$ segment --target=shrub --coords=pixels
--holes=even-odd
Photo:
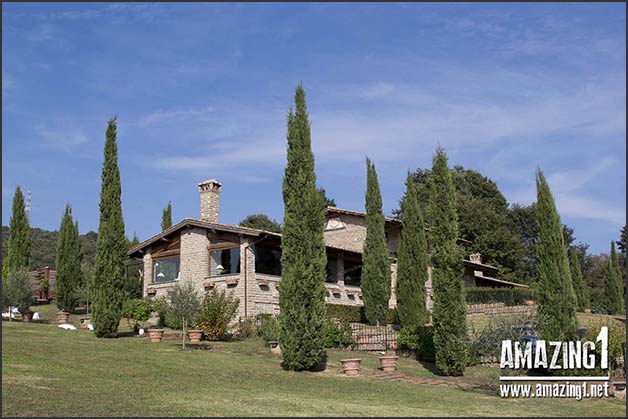
[[[169,313],[170,311],[170,307],[168,303],[162,298],[154,301],[153,304],[153,309],[158,315],[159,320],[157,326],[162,328],[165,327],[170,327],[168,321],[171,316]]]
[[[130,327],[135,331],[139,330],[140,327],[144,327],[144,323],[149,319],[153,310],[153,305],[149,299],[132,299],[127,301],[123,304],[122,311],[122,317],[126,319]]]
[[[355,344],[352,334],[351,328],[348,322],[340,322],[332,318],[328,318],[324,327],[324,335],[323,344],[325,348],[344,348]]]
[[[423,361],[433,363],[435,362],[435,351],[433,337],[433,330],[432,326],[420,326],[413,328],[409,327],[405,327],[400,330],[397,342],[399,349],[407,349],[415,351],[417,358]]]
[[[327,312],[329,316],[342,322],[343,321],[355,323],[368,323],[365,314],[364,306],[355,306],[336,304],[327,304]],[[398,318],[396,309],[389,309],[387,315],[387,322],[393,324],[398,324]]]
[[[259,314],[255,317],[257,325],[257,331],[258,335],[266,342],[273,341],[277,341],[279,338],[279,325],[277,316],[267,313]]]
[[[238,328],[237,326],[236,336],[240,339],[244,339],[253,337],[257,335],[257,329],[255,319],[251,317],[247,317],[242,319],[238,322]]]
[[[215,287],[211,292],[206,293],[201,306],[201,310],[197,326],[202,330],[205,337],[210,340],[219,340],[226,336],[229,324],[235,318],[239,304],[239,300],[231,291],[228,295],[225,290],[218,291]]]
[[[607,325],[608,329],[608,352],[609,370],[614,371],[622,371],[625,364],[624,355],[622,346],[626,341],[626,331],[625,326],[621,324],[617,321],[612,319],[603,319],[589,324],[587,328],[587,334],[584,340],[595,341],[602,327]],[[601,345],[596,343],[596,366],[600,366],[601,350]]]
[[[327,304],[327,315],[340,321],[355,322],[365,323],[367,320],[364,311],[364,307],[360,306],[354,306],[335,304]]]
[[[14,271],[9,272],[5,281],[3,281],[3,304],[7,307],[16,307],[21,314],[27,312],[34,301],[30,275],[28,271],[24,269],[19,269]]]
[[[478,287],[466,288],[466,300],[467,304],[484,304],[503,303],[507,306],[521,305],[525,303],[525,300],[534,299],[534,295],[530,289],[512,288],[500,288]]]
[[[187,322],[188,327],[196,326],[199,316],[200,308],[199,296],[191,281],[186,281],[183,283],[178,283],[174,290],[168,293],[170,300],[167,321],[169,327],[180,330],[184,328],[184,322]]]
[[[471,341],[469,359],[469,364],[476,364],[484,357],[499,359],[501,352],[501,342],[504,340],[518,341],[524,343],[523,339],[530,327],[534,328],[538,322],[538,317],[534,314],[525,314],[518,316],[494,316],[490,317],[488,324],[481,330],[475,333]]]

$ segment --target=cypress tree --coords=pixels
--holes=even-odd
[[[401,218],[402,224],[401,238],[398,249],[397,266],[397,284],[396,288],[397,306],[397,312],[401,326],[414,328],[425,324],[428,320],[429,316],[426,305],[426,296],[425,283],[428,278],[427,248],[423,218],[419,204],[418,195],[412,176],[409,172],[406,181],[406,189],[405,198],[401,205],[402,214]]]
[[[97,337],[112,337],[116,335],[121,315],[121,310],[125,295],[125,281],[124,262],[126,258],[127,242],[124,233],[124,222],[122,217],[120,176],[117,161],[117,125],[115,117],[108,121],[104,151],[104,159],[101,179],[102,181],[100,200],[100,218],[97,242],[97,247],[94,268],[94,291],[93,314],[94,331]]]
[[[614,242],[611,242],[611,252],[604,271],[604,281],[606,305],[607,310],[609,314],[625,314],[624,289],[623,282],[615,248]]]
[[[170,200],[167,207],[163,210],[162,217],[162,221],[161,225],[162,231],[172,226],[172,206]]]
[[[8,251],[7,255],[8,261],[8,271],[10,272],[29,268],[30,250],[30,227],[28,219],[25,212],[24,199],[21,189],[18,185],[13,198],[12,214],[10,220],[9,229]]]
[[[537,285],[539,308],[539,321],[538,328],[540,337],[546,340],[568,340],[575,337],[577,323],[576,314],[577,300],[571,276],[566,248],[564,242],[563,228],[553,197],[542,172],[537,168],[536,179],[537,194],[536,217],[538,233],[538,240],[536,246],[538,281]]]
[[[282,270],[279,292],[280,313],[279,317],[282,366],[290,370],[310,370],[316,367],[324,356],[323,333],[326,315],[325,297],[326,257],[323,235],[324,219],[322,196],[316,191],[316,178],[314,170],[314,158],[311,148],[310,130],[303,87],[299,85],[296,90],[295,97],[296,111],[290,110],[287,117],[287,163],[283,180],[284,222],[282,233],[282,254],[281,258]]]
[[[463,269],[462,263],[463,255],[462,249],[457,245],[458,230],[455,192],[450,172],[447,165],[447,157],[439,146],[434,157],[431,175],[431,187],[428,208],[430,223],[429,232],[432,264],[433,306],[432,314],[434,333],[434,344],[436,356],[436,366],[444,375],[462,375],[465,369],[468,347],[465,292],[462,279]]]
[[[56,246],[56,273],[55,298],[58,309],[62,311],[71,312],[78,305],[78,291],[81,281],[81,264],[82,260],[81,245],[79,239],[78,225],[73,222],[71,205],[67,204],[63,215]]]
[[[575,247],[570,247],[570,268],[574,289],[576,294],[579,311],[583,311],[590,308],[590,299],[588,287],[582,273],[578,256],[577,251]]]
[[[367,169],[367,188],[365,196],[366,218],[367,227],[363,253],[363,260],[361,284],[366,319],[373,324],[385,324],[386,320],[391,292],[390,284],[391,278],[389,251],[385,233],[385,220],[382,208],[382,200],[377,175],[374,164],[367,157],[366,161]]]

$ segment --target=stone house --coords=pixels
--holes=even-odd
[[[197,184],[200,197],[200,218],[187,218],[129,250],[129,256],[142,261],[143,295],[162,299],[182,280],[191,280],[200,293],[214,288],[230,290],[240,299],[239,317],[253,316],[259,313],[279,313],[278,290],[281,277],[281,235],[273,232],[220,223],[220,196],[222,185],[215,178]],[[325,213],[324,237],[326,245],[327,262],[326,303],[359,306],[363,305],[360,284],[363,246],[366,234],[366,221],[364,213],[327,206]],[[391,296],[388,306],[395,307],[396,257],[402,223],[396,219],[386,217],[385,230],[391,254]],[[428,309],[432,307],[431,270],[429,266],[426,285]],[[465,279],[465,284],[475,285]]]

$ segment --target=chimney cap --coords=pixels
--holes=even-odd
[[[215,184],[219,186],[221,186],[223,185],[214,178],[213,178],[211,179],[210,179],[203,181],[198,184],[198,186],[208,185],[211,184]]]

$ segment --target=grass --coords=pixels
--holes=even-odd
[[[142,338],[96,339],[89,330],[69,331],[57,328],[55,324],[29,324],[4,321],[2,333],[2,416],[280,416],[519,416],[537,415],[566,416],[624,416],[626,406],[621,400],[502,399],[494,392],[461,390],[457,388],[384,381],[371,377],[344,378],[338,371],[339,359],[357,356],[356,352],[332,350],[328,352],[328,368],[321,373],[297,373],[282,371],[278,357],[272,356],[259,340],[253,339],[238,342],[217,342],[209,344],[211,350],[185,349],[170,343],[151,344]],[[433,374],[414,360],[401,358],[398,369],[410,374],[429,377]],[[470,368],[463,380],[478,381],[499,371],[481,367]],[[364,369],[374,369],[378,366],[377,356],[360,353]]]

